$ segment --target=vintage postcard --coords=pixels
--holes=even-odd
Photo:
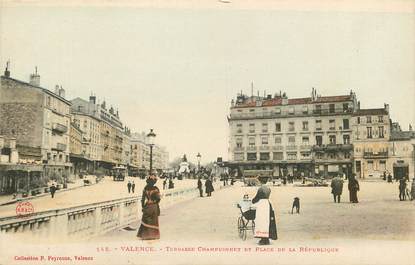
[[[371,0],[247,1],[237,0],[115,1],[107,0],[75,1],[30,0],[16,1],[0,0],[0,265],[178,264],[183,265],[206,264],[367,264],[396,265],[415,263],[415,3],[408,0]]]

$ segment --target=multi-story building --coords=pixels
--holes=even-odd
[[[65,91],[62,87],[56,86],[54,92],[40,86],[40,77],[37,72],[31,75],[29,83],[14,79],[10,77],[10,72],[7,67],[5,73],[1,78],[0,95],[0,133],[8,137],[12,137],[16,138],[20,159],[31,161],[38,161],[44,163],[44,175],[59,181],[69,176],[71,164],[69,161],[69,141],[70,109],[71,103],[65,99]]]
[[[392,167],[387,165],[389,154],[389,141],[391,136],[390,133],[391,129],[390,126],[389,105],[385,104],[384,108],[370,109],[358,109],[353,115],[352,121],[353,133],[354,159],[354,163],[356,175],[360,178],[373,177],[378,177],[382,175]]]
[[[387,162],[387,171],[391,172],[395,177],[400,177],[404,176],[411,179],[415,177],[415,132],[410,127],[410,131],[403,131],[399,129],[397,130],[392,130],[391,135],[389,141],[389,158]]]
[[[352,117],[352,113],[357,109],[357,102],[355,93],[351,92],[347,95],[335,96],[321,96],[313,89],[310,97],[289,99],[285,93],[261,97],[255,96],[238,95],[236,101],[232,100],[228,119],[230,131],[229,146],[229,167],[240,174],[248,170],[270,170],[274,176],[279,176],[289,174],[296,176],[302,173],[306,176],[327,176],[341,173],[352,174],[352,151],[351,136],[352,130],[350,122]]]

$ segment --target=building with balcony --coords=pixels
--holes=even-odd
[[[7,66],[5,73],[1,77],[0,96],[0,133],[6,137],[12,138],[16,138],[16,146],[21,160],[30,161],[34,163],[42,163],[45,177],[56,179],[59,181],[69,176],[71,164],[69,160],[69,141],[70,109],[71,103],[65,99],[65,90],[60,86],[56,86],[53,92],[40,86],[40,75],[36,72],[30,76],[30,81],[26,82],[11,78],[9,70]]]
[[[389,141],[389,147],[387,165],[387,170],[392,173],[394,177],[405,177],[411,179],[415,176],[415,133],[410,126],[409,131],[402,131],[400,127],[396,130],[392,130]]]
[[[356,175],[360,178],[366,178],[379,177],[391,168],[388,166],[389,150],[389,143],[391,127],[390,124],[389,105],[385,104],[384,108],[364,109],[360,109],[355,112],[352,119],[354,155],[354,164]]]
[[[301,98],[289,98],[285,93],[265,96],[248,96],[240,93],[231,103],[230,114],[228,118],[230,132],[229,145],[229,167],[240,175],[246,170],[271,170],[274,177],[290,174],[296,176],[302,175],[307,176],[328,176],[340,173],[352,174],[352,146],[351,137],[352,131],[351,122],[352,114],[357,110],[358,106],[355,93],[351,91],[348,95],[332,96],[319,96],[313,87],[311,97]]]

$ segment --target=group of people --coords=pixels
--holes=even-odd
[[[409,190],[407,183],[407,179],[405,178],[401,178],[399,181],[399,197],[400,201],[405,201],[407,198],[412,201],[415,197],[415,177],[414,177],[411,185],[411,189]]]
[[[128,193],[134,193],[135,191],[135,185],[134,181],[130,182],[132,181],[128,181],[127,187],[128,191]]]
[[[205,182],[205,190],[207,197],[210,197],[212,193],[214,190],[213,184],[211,178],[207,178]],[[200,195],[200,197],[203,197],[203,186],[202,182],[201,177],[198,178],[197,187],[198,188]]]
[[[166,188],[171,189],[175,188],[174,187],[174,183],[172,178],[169,178],[169,180],[166,176],[163,182],[163,190],[168,189]]]
[[[340,175],[338,175],[332,179],[331,184],[332,191],[331,192],[333,195],[334,203],[340,203],[342,193],[343,189],[343,177]],[[354,174],[348,178],[349,199],[351,203],[358,203],[358,200],[357,193],[360,189],[359,183],[357,179],[355,174]]]

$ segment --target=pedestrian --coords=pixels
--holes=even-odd
[[[349,179],[348,184],[349,194],[350,202],[353,203],[358,203],[357,193],[360,189],[359,184],[356,178],[356,176],[354,173]]]
[[[160,192],[158,188],[155,184],[157,180],[156,176],[152,175],[147,178],[146,182],[147,184],[143,190],[141,202],[142,208],[142,215],[141,224],[138,231],[137,236],[143,240],[160,239],[159,222],[158,218],[160,215],[160,209],[159,205],[160,199]]]
[[[405,201],[406,199],[406,193],[405,195],[406,187],[407,185],[406,180],[405,178],[401,178],[399,181],[399,197],[400,201]]]
[[[414,198],[415,200],[415,176],[412,181],[411,188],[411,202]]]
[[[387,177],[387,182],[389,183],[393,183],[392,178],[392,176],[390,172],[389,173]]]
[[[198,179],[197,186],[198,189],[200,194],[200,197],[203,197],[203,195],[202,182],[200,176]]]
[[[54,183],[53,183],[51,187],[50,188],[51,198],[54,198],[55,193],[57,189]]]
[[[130,181],[129,180],[127,185],[128,191],[129,194],[131,191],[131,189],[132,185]]]
[[[135,184],[133,180],[131,187],[132,194],[133,193],[135,192]]]
[[[170,178],[168,187],[169,189],[173,189],[174,188],[174,184],[172,178]]]
[[[167,178],[166,176],[163,182],[163,190],[165,190],[167,186]]]
[[[386,174],[386,171],[384,171],[383,174],[383,179],[385,182],[387,178]]]
[[[283,185],[286,185],[287,183],[287,178],[285,175],[283,178]]]
[[[214,191],[214,190],[212,182],[210,178],[208,178],[205,182],[205,191],[208,197],[210,197],[212,192]]]
[[[261,185],[258,190],[255,197],[251,200],[254,205],[256,209],[255,223],[255,227],[254,234],[255,238],[260,238],[259,245],[270,245],[270,239],[277,240],[277,230],[274,210],[269,200],[271,190],[266,184],[269,177],[260,176],[259,179]]]
[[[340,174],[332,179],[331,185],[332,191],[331,193],[333,194],[334,202],[340,203],[340,198],[342,193],[343,185],[343,180],[344,179],[340,178]]]

